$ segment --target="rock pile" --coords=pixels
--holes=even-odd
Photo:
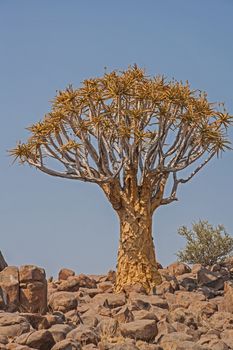
[[[195,265],[191,268],[185,264],[177,263],[172,264],[166,268],[159,268],[163,281],[151,295],[146,295],[140,286],[128,287],[122,292],[115,295],[113,288],[115,277],[114,271],[110,271],[107,275],[76,275],[72,270],[64,269],[60,270],[58,280],[46,282],[44,270],[35,266],[5,267],[0,273],[0,350],[28,350],[32,349],[45,350],[141,350],[224,350],[233,349],[233,260],[229,260],[225,264],[206,267]]]

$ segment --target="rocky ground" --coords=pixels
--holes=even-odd
[[[162,284],[158,286],[152,295],[146,295],[139,286],[129,287],[123,292],[119,294],[112,292],[116,273],[112,270],[106,275],[76,275],[73,271],[66,269],[61,270],[57,280],[46,280],[45,271],[35,266],[7,267],[0,261],[0,310],[0,350],[28,350],[32,349],[49,350],[92,350],[96,349],[105,350],[208,350],[222,350],[233,349],[233,260],[229,259],[225,264],[205,268],[200,265],[194,265],[191,270],[187,265],[176,263],[160,270],[163,280]]]

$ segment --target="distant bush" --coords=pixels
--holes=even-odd
[[[185,226],[179,227],[178,234],[182,236],[187,240],[186,245],[183,250],[180,250],[177,254],[178,260],[190,264],[200,263],[205,266],[223,262],[233,251],[233,239],[226,231],[223,225],[219,225],[214,227],[206,221],[199,220],[201,221],[192,224],[192,229],[190,230]]]

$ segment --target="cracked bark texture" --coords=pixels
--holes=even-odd
[[[117,292],[122,290],[125,286],[129,285],[140,284],[149,292],[151,292],[155,286],[161,283],[161,278],[158,272],[155,255],[155,251],[152,234],[152,218],[150,213],[145,210],[140,212],[130,207],[124,210],[120,216],[120,240],[118,254],[117,270],[116,289]]]
[[[151,183],[150,179],[145,180],[142,187],[139,187],[137,183],[136,168],[130,167],[125,171],[124,186],[123,190],[115,181],[111,184],[105,184],[102,188],[118,215],[120,223],[120,235],[117,264],[117,275],[115,289],[116,293],[122,291],[126,286],[141,285],[149,293],[153,291],[154,287],[161,283],[161,277],[158,271],[156,261],[155,250],[152,233],[152,219],[153,213],[158,204],[158,197],[152,202],[151,195]],[[161,190],[160,197],[163,191]]]

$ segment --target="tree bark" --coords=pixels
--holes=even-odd
[[[154,244],[152,234],[152,215],[150,211],[140,207],[140,211],[128,206],[127,208],[123,208],[118,214],[120,218],[120,241],[118,253],[117,274],[115,290],[119,292],[124,289],[125,286],[138,284],[145,288],[148,293],[152,292],[154,288],[157,285],[161,283],[161,277],[158,271],[156,262]]]

